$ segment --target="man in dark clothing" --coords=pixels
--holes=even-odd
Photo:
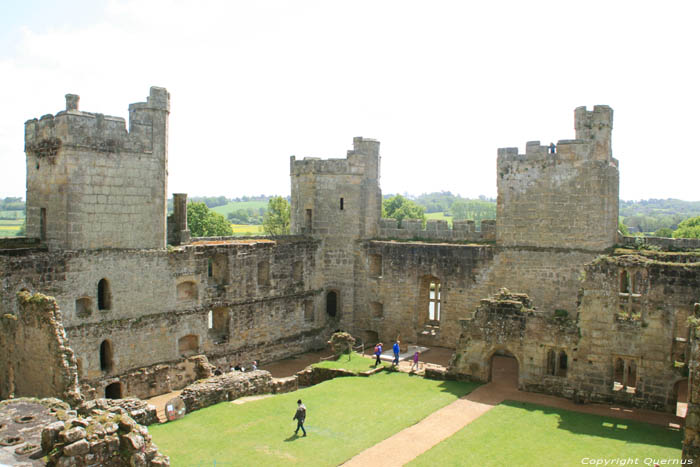
[[[299,429],[301,429],[305,438],[306,432],[303,425],[305,420],[306,414],[306,407],[302,402],[300,398],[297,402],[298,406],[295,414],[292,420],[297,420],[297,427],[295,431],[295,435],[299,434],[298,433]]]

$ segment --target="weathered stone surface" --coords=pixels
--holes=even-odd
[[[59,437],[60,441],[69,444],[86,437],[86,430],[81,427],[75,427],[63,431],[59,433]]]
[[[232,400],[245,396],[270,393],[272,381],[270,373],[263,370],[248,372],[233,372],[199,381],[188,386],[182,391],[180,397],[185,404],[188,413],[220,402]]]
[[[63,451],[65,456],[79,456],[90,452],[90,446],[89,442],[85,439],[80,439],[64,447]]]
[[[90,415],[95,411],[103,411],[105,410],[112,411],[113,408],[118,407],[124,409],[135,422],[144,425],[150,425],[158,422],[156,411],[156,407],[144,401],[134,398],[128,398],[124,399],[98,399],[82,403],[78,408],[78,413],[84,416]]]

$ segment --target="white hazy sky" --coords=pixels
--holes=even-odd
[[[613,152],[620,162],[622,199],[663,198],[700,199],[697,182],[700,171],[698,132],[700,125],[700,1],[687,1],[415,1],[407,0],[295,1],[3,0],[0,8],[0,196],[25,196],[24,121],[65,108],[64,93],[80,94],[80,110],[127,117],[128,104],[145,100],[151,85],[164,86],[171,92],[169,191],[201,195],[289,194],[289,156],[343,157],[357,135],[381,140],[383,193],[449,191],[465,196],[496,195],[496,148],[518,146],[523,152],[526,140],[539,140],[543,143],[574,138],[573,109],[580,105],[608,104],[614,108]]]

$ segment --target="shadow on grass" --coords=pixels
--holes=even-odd
[[[573,433],[625,441],[629,443],[645,444],[678,449],[682,435],[679,429],[666,428],[659,426],[636,421],[576,412],[533,404],[514,401],[504,401],[500,404],[529,411],[537,411],[547,414],[556,414],[559,418],[558,428]]]
[[[284,438],[284,442],[288,442],[295,441],[303,437],[295,433],[296,434],[293,434],[289,437],[285,439]]]
[[[447,392],[454,395],[458,397],[462,397],[470,393],[483,384],[481,383],[475,382],[453,381],[447,380],[441,382],[437,387],[443,392]]]

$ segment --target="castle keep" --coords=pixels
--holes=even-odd
[[[198,378],[198,354],[221,367],[255,359],[267,362],[322,347],[333,330],[344,329],[368,343],[400,337],[405,342],[456,349],[449,372],[456,377],[489,381],[493,355],[512,357],[517,363],[519,388],[586,401],[613,401],[665,411],[674,411],[680,388],[688,384],[689,320],[700,289],[698,242],[624,238],[618,232],[619,163],[612,155],[613,110],[605,105],[574,110],[575,139],[558,141],[555,152],[535,141],[527,143],[524,155],[516,147],[497,150],[497,219],[483,222],[477,231],[473,222],[402,222],[381,218],[380,142],[358,137],[344,159],[290,158],[292,235],[272,238],[190,238],[186,222],[186,194],[175,194],[175,213],[166,220],[169,93],[163,88],[152,88],[146,102],[129,106],[129,129],[123,119],[78,110],[78,96],[67,95],[65,111],[26,122],[27,238],[0,242],[0,314],[4,323],[27,312],[16,294],[24,290],[55,296],[67,344],[74,354],[74,370],[83,397],[149,397],[183,387]],[[31,392],[31,365],[17,365],[17,361],[31,361],[31,343],[23,343],[15,353],[8,352],[20,322],[0,328],[1,370],[0,399]],[[53,395],[63,395],[70,386],[58,377]],[[46,361],[68,362],[70,358],[46,357]]]

